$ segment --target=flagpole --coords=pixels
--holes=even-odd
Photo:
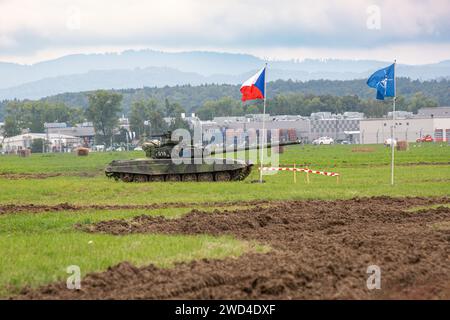
[[[265,68],[264,73],[265,71],[264,82],[264,90],[263,111],[263,118],[262,129],[262,133],[260,136],[261,143],[260,150],[260,183],[264,182],[263,181],[263,153],[263,149],[265,139],[267,136],[265,133],[265,124],[266,104],[266,100],[267,92],[266,88],[267,68],[267,61],[265,64]]]
[[[396,60],[394,60],[394,88],[393,109],[392,121],[393,120],[392,126],[391,147],[391,184],[393,187],[394,183],[394,171],[395,151],[395,144],[394,140],[395,136],[395,120],[396,100]]]

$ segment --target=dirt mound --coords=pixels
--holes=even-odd
[[[62,176],[64,176],[87,177],[85,178],[94,177],[99,175],[102,173],[90,172],[76,172],[54,173],[11,173],[5,172],[7,173],[0,173],[0,178],[5,179],[11,180],[30,179],[44,179]]]
[[[10,204],[0,205],[0,215],[6,214],[19,213],[29,213],[48,212],[52,211],[75,210],[81,210],[77,206],[66,203],[62,203],[55,205],[45,205],[23,204]]]
[[[437,203],[445,203],[450,201],[448,198],[444,198],[431,200],[423,198],[399,198],[377,197],[375,198],[360,198],[348,200],[332,201],[322,201],[318,200],[277,202],[267,206],[257,206],[246,210],[224,211],[214,211],[212,215],[205,215],[203,211],[193,210],[180,219],[168,219],[145,215],[136,217],[131,220],[113,220],[100,222],[92,225],[84,225],[79,227],[86,231],[91,232],[111,233],[116,235],[134,233],[198,234],[210,234],[214,235],[231,234],[243,239],[253,239],[267,241],[274,247],[274,236],[281,236],[281,247],[285,248],[285,242],[286,232],[299,230],[318,231],[349,228],[353,229],[357,226],[363,226],[373,223],[387,223],[426,222],[427,217],[433,220],[436,216],[423,213],[419,216],[403,211],[409,207]],[[268,230],[275,231],[270,233],[262,232]]]
[[[167,203],[160,203],[141,205],[77,205],[66,203],[62,203],[54,205],[24,204],[6,204],[0,205],[0,215],[6,214],[29,213],[52,212],[65,211],[98,210],[121,210],[144,209],[152,210],[156,209],[175,208],[182,208],[195,206],[196,207],[228,207],[233,206],[248,207],[270,203],[266,201],[245,201],[243,202],[231,201],[229,202],[194,203],[177,202]]]
[[[437,203],[448,203],[450,199],[401,198],[376,197],[337,201],[302,201],[278,202],[273,206],[261,206],[245,210],[208,213],[195,210],[179,219],[167,219],[160,217],[141,216],[131,220],[116,220],[97,223],[84,229],[90,232],[103,232],[115,234],[142,233],[233,235],[241,239],[254,240],[270,245],[274,250],[264,254],[250,253],[236,259],[214,260],[204,260],[177,264],[171,269],[161,269],[152,265],[138,268],[126,262],[110,268],[106,272],[89,274],[83,279],[81,291],[68,290],[64,282],[55,283],[34,290],[26,289],[17,298],[41,299],[45,298],[58,299],[292,299],[310,299],[423,298],[450,298],[450,229],[437,227],[450,221],[450,207],[441,207],[413,213],[404,211],[407,207]],[[366,286],[368,276],[366,272],[368,265],[379,265],[382,273],[381,290],[368,290]]]
[[[0,173],[0,178],[11,180],[28,179],[43,179],[60,176],[63,174],[61,173]]]

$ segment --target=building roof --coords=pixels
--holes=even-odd
[[[45,123],[44,126],[46,128],[66,128],[67,126],[67,124],[63,122],[57,122],[53,123]]]
[[[419,116],[438,117],[450,117],[450,106],[445,106],[441,107],[437,107],[429,108],[431,107],[423,108],[422,108],[418,110],[418,114]]]
[[[93,127],[69,127],[65,128],[49,128],[49,133],[56,134],[60,134],[73,136],[78,137],[86,137],[93,136],[95,135],[95,131]]]
[[[423,120],[427,120],[431,121],[435,119],[435,118],[424,116],[417,116],[410,118],[404,118],[396,119],[396,121],[408,121]],[[359,120],[362,122],[373,121],[392,121],[392,118],[385,117],[383,118],[369,118]],[[450,120],[450,116],[445,116],[447,117],[435,117],[438,119]]]
[[[11,137],[4,138],[4,142],[7,143],[14,141],[19,141],[27,139],[48,139],[53,140],[64,139],[68,140],[73,139],[78,139],[78,137],[68,135],[60,134],[48,133],[50,134],[42,133],[25,133],[27,134],[23,134]]]

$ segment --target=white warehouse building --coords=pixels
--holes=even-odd
[[[400,141],[414,142],[418,139],[428,135],[432,136],[435,141],[450,141],[450,117],[443,117],[439,118],[435,117],[415,117],[413,118],[401,118],[395,120],[395,138]],[[360,121],[360,140],[362,144],[373,144],[384,143],[385,140],[391,137],[391,131],[393,120],[386,118],[381,119],[365,119]]]
[[[69,151],[73,148],[81,144],[81,139],[77,137],[67,135],[59,134],[30,133],[29,133],[25,134],[4,138],[3,143],[3,152],[10,153],[15,153],[20,150],[26,149],[30,149],[34,139],[41,139],[47,142],[48,146],[46,148],[46,152],[60,152]]]

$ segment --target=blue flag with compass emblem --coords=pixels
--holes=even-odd
[[[368,87],[377,88],[377,94],[376,98],[383,101],[385,97],[395,97],[396,93],[395,92],[395,64],[393,64],[377,71],[371,75],[367,82]]]

